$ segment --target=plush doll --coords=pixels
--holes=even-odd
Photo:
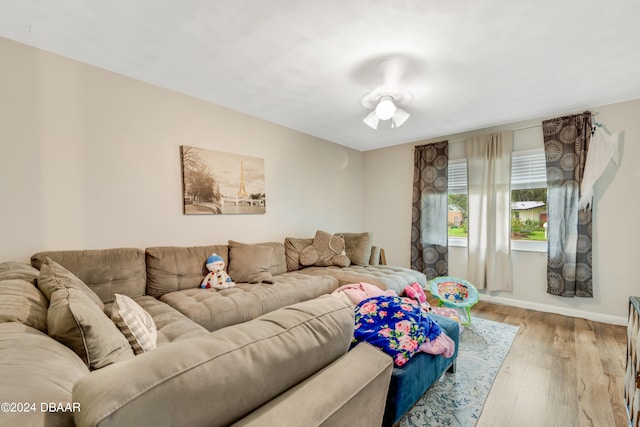
[[[214,253],[206,259],[206,266],[209,272],[205,277],[200,286],[202,288],[208,289],[209,288],[224,289],[236,286],[225,270],[225,263],[222,257]]]

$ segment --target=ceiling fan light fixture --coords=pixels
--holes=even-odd
[[[376,116],[381,120],[387,120],[393,117],[396,112],[397,108],[394,103],[392,97],[388,96],[384,96],[380,98],[380,99],[375,109]]]
[[[405,89],[393,87],[378,87],[369,92],[361,100],[361,104],[370,111],[362,121],[374,130],[379,129],[380,121],[390,121],[389,128],[396,128],[402,125],[410,116],[407,112],[398,106],[404,106],[410,103],[412,99],[411,93]]]
[[[380,120],[377,115],[375,110],[369,113],[363,120],[363,122],[373,129],[376,130],[378,126]]]
[[[403,110],[399,108],[397,108],[392,118],[391,128],[395,128],[401,126],[410,116],[410,114]]]

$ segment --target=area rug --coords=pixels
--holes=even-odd
[[[442,426],[463,427],[473,427],[477,422],[494,380],[505,358],[518,331],[519,327],[473,317],[472,324],[465,329],[461,336],[456,373],[446,373],[441,380],[434,383],[426,393],[400,421],[400,427],[438,427]]]

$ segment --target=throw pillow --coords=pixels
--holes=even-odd
[[[90,369],[98,369],[119,361],[133,357],[133,351],[126,338],[95,302],[90,299],[84,292],[74,288],[62,288],[54,291],[51,296],[47,319],[48,325],[48,335],[70,348],[85,362]]]
[[[350,264],[350,259],[346,256],[345,247],[345,242],[342,236],[318,230],[314,238],[312,246],[305,248],[300,254],[300,263],[303,265],[312,265],[324,267],[333,265],[341,267],[348,267]]]
[[[68,288],[73,288],[83,293],[95,304],[103,311],[104,305],[100,298],[81,280],[69,271],[48,257],[47,257],[41,266],[38,281],[38,287],[50,301],[51,296],[56,290]]]
[[[342,233],[345,243],[345,248],[346,254],[349,258],[352,264],[367,266],[370,264],[370,259],[372,247],[372,234],[367,232],[362,233]]]
[[[35,268],[28,264],[17,262],[4,262],[0,264],[0,280],[17,279],[21,279],[31,283],[31,284],[35,284],[39,274],[39,271]]]
[[[157,328],[152,316],[132,299],[126,295],[118,294],[114,294],[114,303],[112,307],[111,318],[117,327],[128,340],[133,350],[136,355],[155,349],[157,344]]]
[[[274,283],[272,274],[269,269],[271,264],[273,249],[270,247],[251,244],[245,244],[233,241],[229,241],[229,261],[228,272],[233,281],[237,283],[241,282],[250,283]]]
[[[0,323],[7,322],[18,322],[47,333],[47,310],[49,303],[45,296],[31,283],[22,279],[11,279],[9,280],[0,280]]]
[[[289,238],[289,237],[285,239],[285,252],[286,258],[287,268],[288,272],[300,270],[303,266],[300,262],[300,255],[301,251],[313,244],[313,238]]]

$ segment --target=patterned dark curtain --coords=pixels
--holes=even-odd
[[[554,295],[569,297],[593,297],[592,282],[592,219],[591,210],[578,210],[579,190],[581,185],[591,133],[591,112],[584,113],[543,121],[544,144],[546,157],[547,177],[548,220],[547,224],[548,238],[547,292]]]
[[[415,147],[414,162],[413,197],[411,244],[411,265],[412,269],[423,272],[429,280],[439,276],[448,275],[448,142],[444,141]]]

